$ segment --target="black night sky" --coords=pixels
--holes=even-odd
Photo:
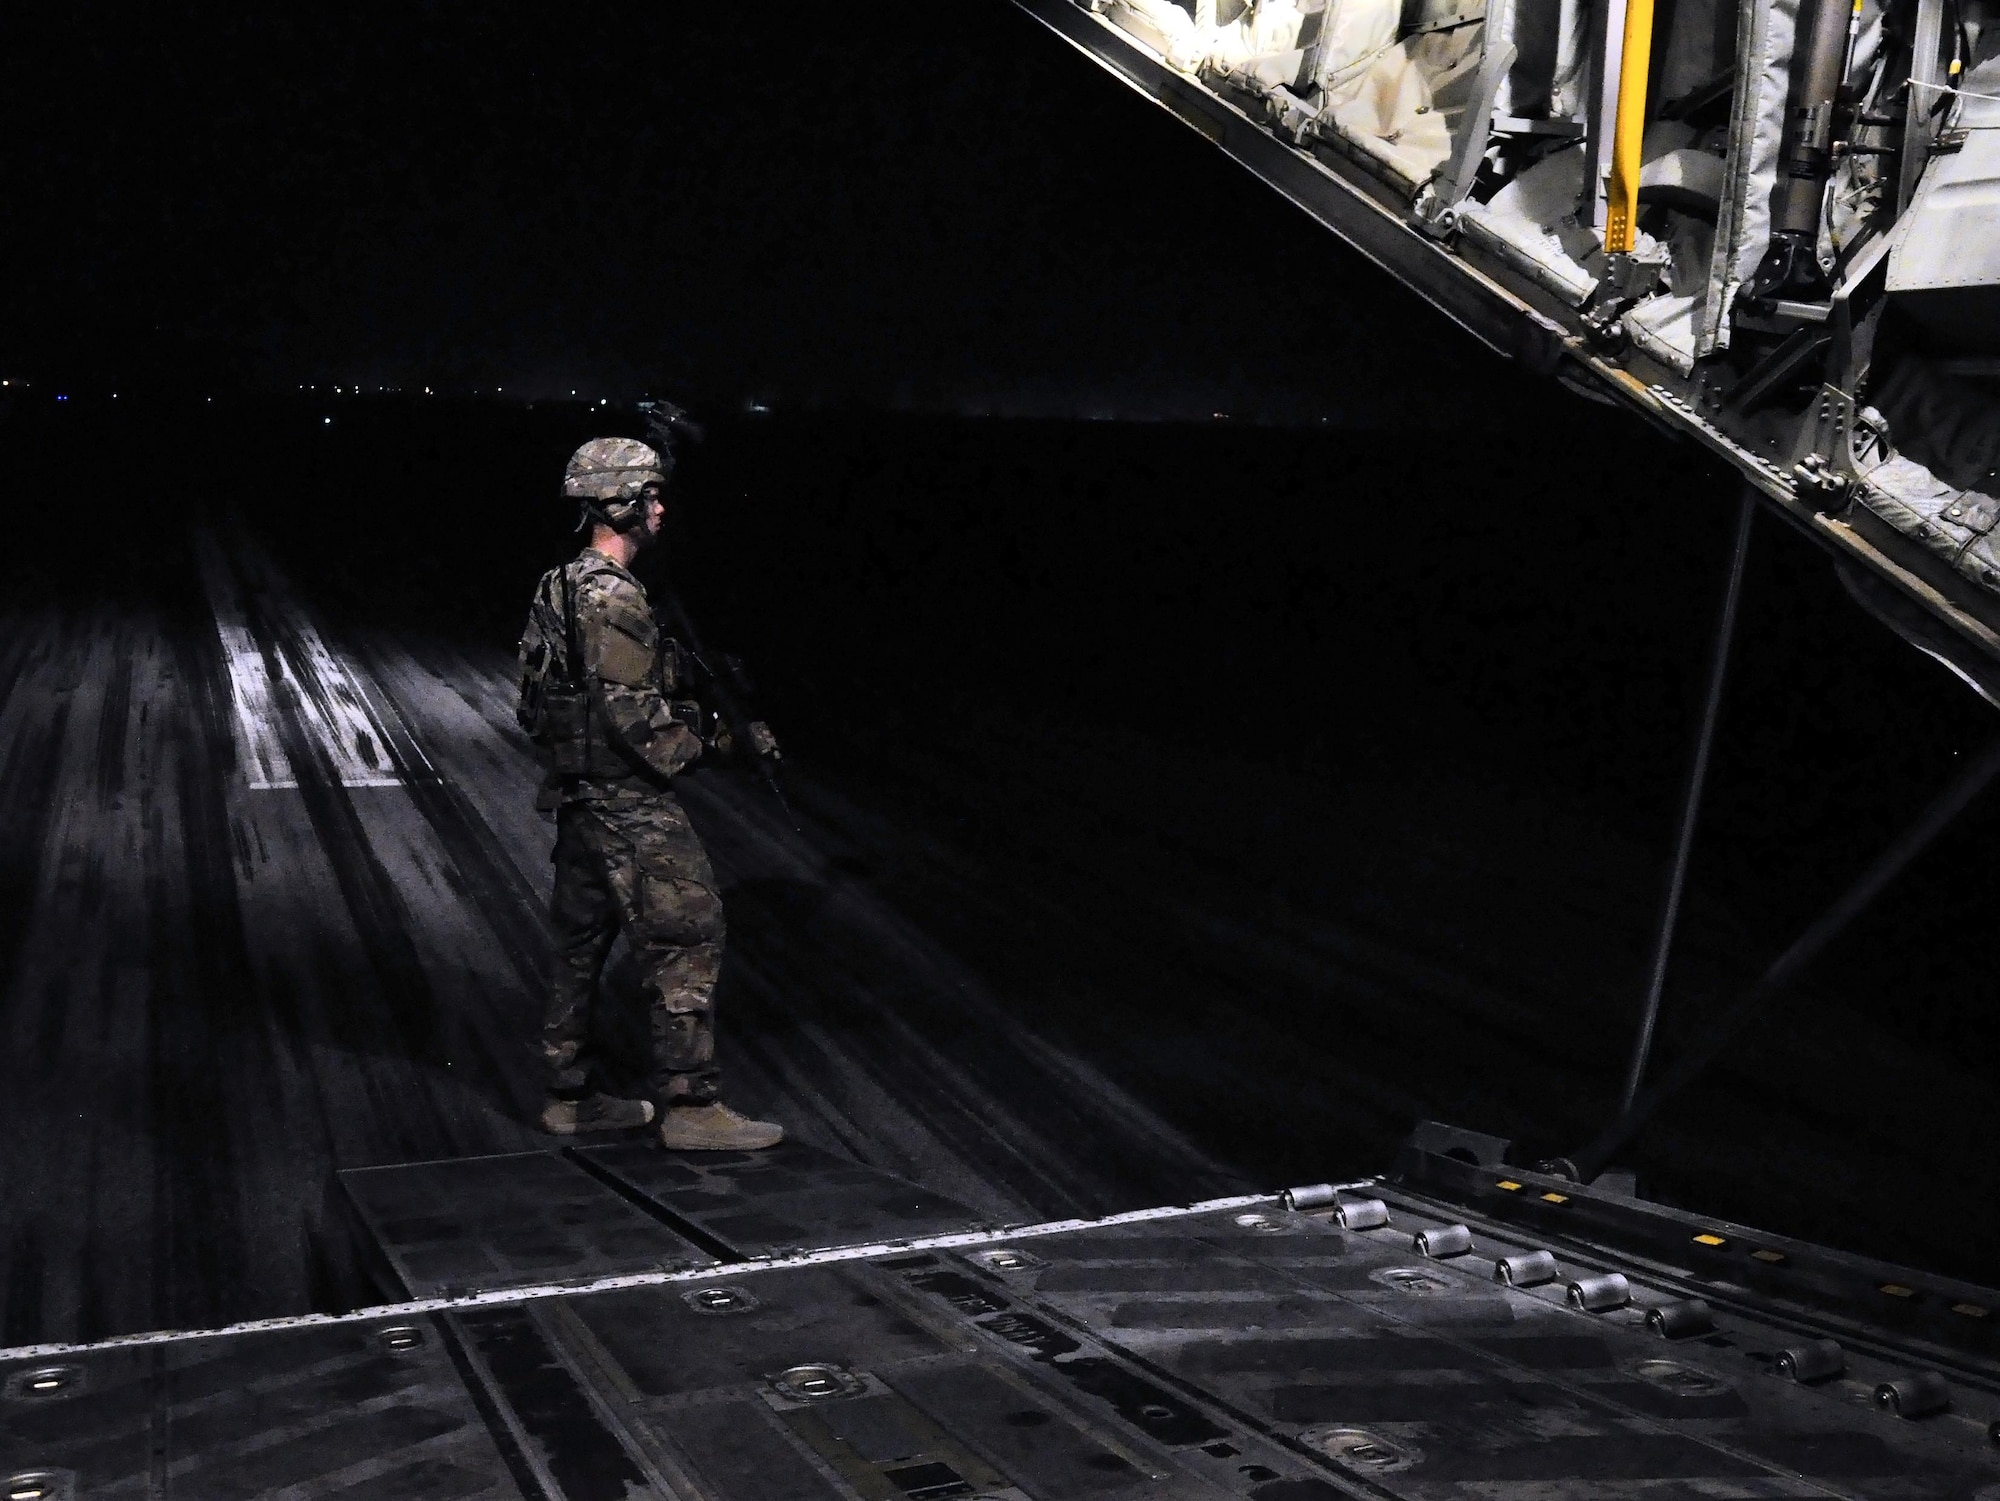
[[[15,19],[9,45],[8,258],[0,363],[61,378],[284,387],[298,382],[623,393],[651,386],[722,394],[1057,412],[1206,413],[1215,408],[1341,420],[1384,414],[1465,377],[1478,358],[1437,317],[1006,3],[850,8],[811,19],[763,6],[203,8],[171,14],[90,3]]]

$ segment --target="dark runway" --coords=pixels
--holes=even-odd
[[[1434,542],[1408,553],[1359,490],[1393,481],[1402,449],[1384,441],[1344,507],[1253,502],[1310,470],[1312,435],[834,421],[719,433],[688,477],[692,529],[674,566],[708,632],[751,655],[789,748],[799,834],[754,780],[703,771],[683,791],[724,880],[732,940],[720,1007],[728,1094],[811,1144],[912,1178],[1002,1221],[1101,1213],[1384,1168],[1398,1136],[1424,1115],[1516,1136],[1532,1152],[1578,1147],[1607,1117],[1631,1031],[1726,527],[1726,493],[1576,526],[1530,494],[1531,444],[1503,454],[1497,492],[1433,476]],[[529,806],[533,769],[512,721],[511,641],[533,577],[567,545],[546,493],[583,415],[454,410],[451,429],[385,407],[299,463],[282,499],[199,458],[214,429],[166,421],[145,515],[70,531],[57,511],[27,517],[0,657],[0,877],[7,900],[0,1064],[0,1345],[76,1339],[342,1306],[360,1293],[332,1175],[342,1169],[531,1149],[549,826]],[[1629,1155],[1663,1192],[1716,1214],[1973,1277],[1994,1218],[1991,1165],[1962,1143],[1992,1108],[1977,973],[1934,958],[1979,906],[1982,811]],[[1670,1007],[1666,1045],[1737,990],[1921,802],[1986,711],[1860,618],[1847,616],[1801,544],[1769,534],[1759,564],[1781,604],[1757,625]],[[25,441],[11,450],[32,494],[54,483]],[[1700,488],[1682,465],[1645,481],[1663,496]],[[89,417],[16,416],[16,440]],[[308,415],[260,416],[302,447]],[[1666,538],[1641,569],[1601,562]],[[438,456],[455,441],[478,453],[470,473]]]
[[[539,926],[551,832],[527,797],[536,774],[513,727],[510,663],[471,660],[435,644],[329,646],[290,584],[248,539],[201,533],[182,541],[213,614],[207,622],[104,609],[69,620],[45,614],[15,638],[7,720],[11,847],[45,850],[9,993],[7,1343],[302,1310],[324,1294],[315,1225],[332,1169],[540,1147],[534,1041],[546,956]],[[729,892],[736,931],[726,1041],[732,1099],[778,1112],[799,1137],[923,1178],[1006,1220],[1198,1194],[1235,1179],[1091,1067],[1027,1033],[972,971],[896,907],[843,876],[822,853],[872,836],[867,816],[809,779],[799,785],[816,837],[808,846],[750,786],[710,777],[685,788]]]

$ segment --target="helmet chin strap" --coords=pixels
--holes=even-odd
[[[621,534],[637,530],[643,523],[645,512],[643,499],[626,503],[618,509],[624,513],[622,518],[593,501],[585,500],[577,525],[578,531],[591,524],[601,525]]]

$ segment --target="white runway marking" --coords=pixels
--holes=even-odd
[[[313,624],[299,612],[286,611],[287,643],[262,642],[250,626],[237,578],[215,535],[203,529],[196,537],[198,563],[215,620],[230,682],[239,756],[251,790],[297,788],[298,780],[281,743],[272,666],[289,692],[299,724],[322,750],[340,785],[351,787],[401,785],[381,725],[345,665],[326,646]]]

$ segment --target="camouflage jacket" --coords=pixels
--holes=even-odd
[[[544,576],[536,593],[528,636],[538,627],[552,640],[567,640],[570,627],[563,610],[573,607],[575,640],[588,707],[581,721],[583,774],[565,777],[551,771],[539,804],[606,796],[633,789],[633,782],[656,787],[694,761],[704,750],[703,738],[683,720],[700,712],[674,698],[688,692],[688,672],[677,643],[660,638],[644,587],[629,571],[607,556],[587,548],[576,559]]]

